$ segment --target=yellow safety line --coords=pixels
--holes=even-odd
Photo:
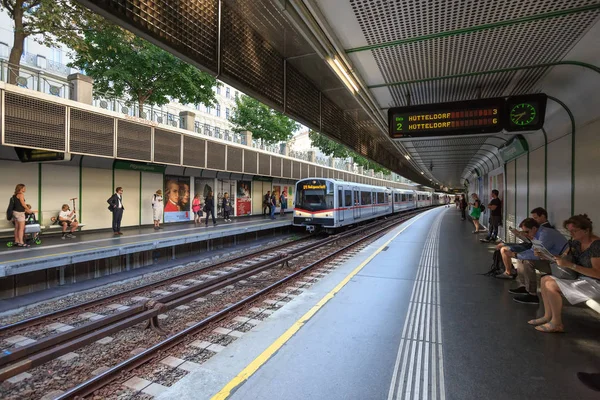
[[[333,289],[328,293],[314,306],[298,320],[285,332],[247,366],[235,377],[230,381],[216,394],[212,398],[212,400],[223,400],[231,395],[232,390],[249,378],[265,363],[309,320],[330,300],[357,274],[367,265],[387,246],[398,236],[418,219],[433,210],[428,210],[413,219],[391,238],[387,241],[348,275]]]
[[[76,250],[68,252],[59,253],[55,253],[12,260],[6,261],[0,261],[0,265],[4,263],[11,263],[27,261],[43,258],[47,258],[72,254],[81,253],[86,253],[102,249],[124,247],[133,246],[146,243],[160,241],[163,239],[168,240],[175,239],[179,239],[189,237],[196,236],[200,233],[198,232],[184,235],[171,237],[150,239],[137,242],[124,243],[119,246],[114,244],[112,245],[96,247],[86,249]],[[87,242],[79,242],[75,244],[84,244]],[[215,230],[210,233],[216,232]],[[100,240],[106,240],[105,238]],[[208,239],[213,239],[209,237]]]

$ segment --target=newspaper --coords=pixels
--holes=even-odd
[[[538,253],[540,258],[548,261],[555,262],[555,256],[544,247],[541,241],[537,240],[532,240],[533,247],[534,251]]]
[[[531,240],[522,232],[513,228],[509,228],[510,232],[518,238],[526,243],[531,243]]]

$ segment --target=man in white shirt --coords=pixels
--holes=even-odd
[[[70,210],[69,204],[63,204],[63,205],[58,217],[59,223],[62,227],[62,239],[68,238],[70,239],[76,236],[72,234],[78,228],[78,223],[75,217],[75,212]],[[70,231],[68,233],[67,231],[70,227]]]

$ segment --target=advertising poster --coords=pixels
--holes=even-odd
[[[164,223],[189,221],[190,217],[190,178],[188,177],[165,176],[164,211]]]
[[[237,195],[235,200],[236,202],[236,215],[239,216],[250,215],[252,210],[251,191],[251,181],[237,181]]]

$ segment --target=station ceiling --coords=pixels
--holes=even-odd
[[[432,187],[461,187],[464,178],[476,171],[481,174],[503,165],[497,149],[513,136],[506,134],[473,137],[397,142],[388,137],[387,110],[393,107],[542,92],[541,81],[549,72],[598,21],[600,2],[596,0],[539,0],[528,2],[520,0],[220,0],[77,0],[83,4],[262,101],[413,181]]]

